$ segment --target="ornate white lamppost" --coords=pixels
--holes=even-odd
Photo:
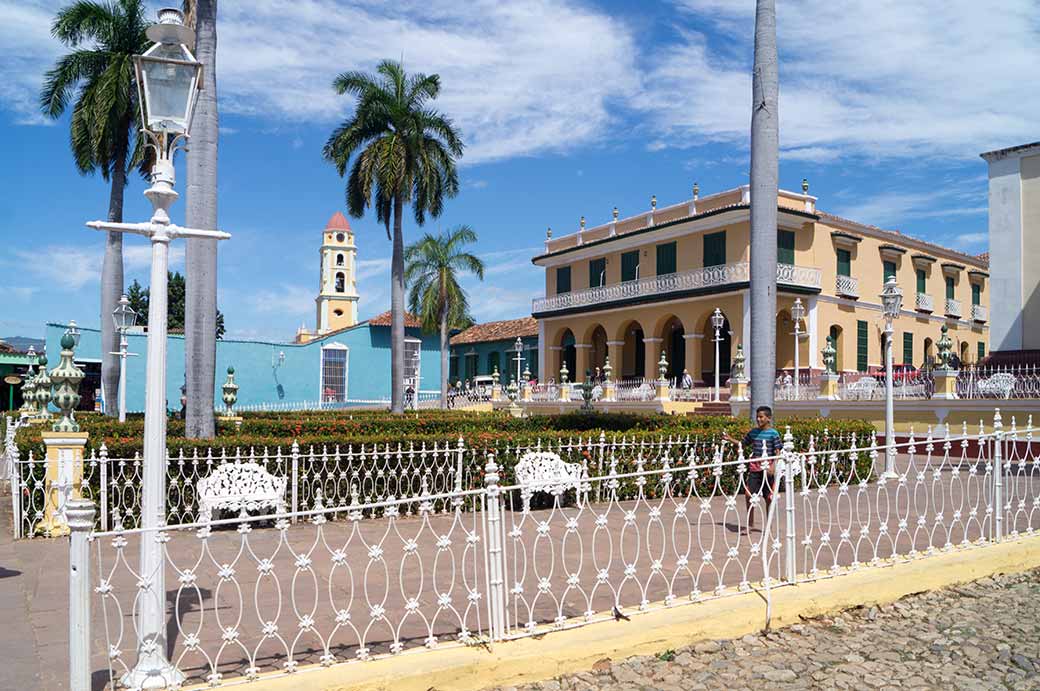
[[[800,323],[805,315],[805,309],[800,298],[796,298],[791,310],[791,314],[794,325],[793,336],[794,334],[794,396],[795,400],[800,400],[800,340],[801,336]]]
[[[725,317],[719,308],[716,307],[711,317],[711,322],[714,329],[715,357],[714,388],[714,401],[720,401],[720,355],[721,331],[725,322]]]
[[[525,379],[522,378],[522,366],[524,361],[523,354],[523,345],[522,338],[518,336],[514,345],[516,352],[514,359],[516,363],[516,371],[517,381],[522,388],[524,386]]]
[[[892,350],[894,330],[893,322],[900,313],[903,295],[894,277],[889,277],[880,296],[882,301],[883,314],[885,319],[884,333],[885,337],[886,415],[886,444],[885,477],[896,477],[895,466],[895,451],[894,446],[895,440],[893,390],[893,355]]]
[[[185,676],[167,660],[164,554],[155,529],[165,523],[166,421],[167,278],[169,243],[176,238],[193,237],[223,240],[231,235],[216,230],[183,228],[171,223],[168,211],[178,196],[175,187],[174,151],[187,139],[202,79],[202,66],[187,47],[194,43],[194,33],[183,24],[183,14],[175,8],[159,9],[158,23],[148,28],[147,37],[156,43],[143,54],[134,58],[143,130],[156,157],[151,173],[151,187],[144,193],[153,206],[153,217],[144,223],[116,223],[97,221],[86,224],[95,230],[140,234],[151,240],[150,300],[148,318],[144,458],[141,522],[142,529],[137,626],[138,660],[136,666],[124,675],[121,683],[131,688],[163,688],[180,686]]]
[[[126,391],[126,357],[138,355],[127,351],[128,343],[126,336],[127,330],[136,324],[137,313],[130,306],[128,297],[124,293],[121,297],[117,306],[113,311],[112,317],[116,328],[120,336],[119,351],[113,354],[120,356],[120,367],[118,393],[118,414],[120,423],[126,421],[126,405],[125,401]]]

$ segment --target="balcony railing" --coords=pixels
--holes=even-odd
[[[567,309],[591,306],[631,299],[709,288],[723,288],[729,285],[748,282],[750,277],[749,264],[745,263],[705,267],[683,272],[652,277],[535,299],[532,303],[532,313],[536,314]],[[821,285],[821,270],[816,268],[777,264],[777,282],[781,285],[819,290]]]
[[[978,322],[984,322],[988,321],[988,309],[982,305],[972,305],[972,320]]]
[[[946,303],[945,313],[947,316],[958,317],[958,318],[962,316],[962,306],[960,301],[955,299],[947,298]]]
[[[934,299],[932,295],[925,293],[916,293],[916,309],[919,311],[928,312],[930,313],[934,311]]]
[[[837,294],[843,296],[857,298],[859,297],[858,286],[858,280],[849,276],[837,275],[835,289]]]

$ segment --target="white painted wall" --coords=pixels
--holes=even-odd
[[[1020,160],[1018,156],[989,159],[989,237],[991,273],[990,280],[990,350],[1018,350],[1023,348],[1022,310],[1023,306],[1023,235]]]

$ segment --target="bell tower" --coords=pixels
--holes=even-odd
[[[338,210],[329,220],[323,232],[320,250],[320,280],[319,293],[316,299],[317,311],[317,331],[319,335],[357,324],[357,308],[358,296],[355,276],[356,266],[356,250],[354,235],[346,217]]]

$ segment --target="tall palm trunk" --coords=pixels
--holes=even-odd
[[[755,27],[753,93],[751,128],[751,203],[750,216],[751,226],[750,289],[751,333],[749,338],[751,371],[751,418],[758,406],[773,406],[774,390],[776,333],[775,324],[776,302],[778,160],[778,58],[777,54],[775,0],[757,0]]]
[[[216,343],[217,241],[206,239],[188,239],[186,249],[185,343],[186,403],[186,436],[190,438],[212,438],[215,433],[214,411]],[[192,127],[188,158],[186,221],[190,228],[217,229],[217,186],[218,124],[216,66],[216,24],[217,0],[195,0],[196,57],[203,65],[203,88],[200,93]]]
[[[442,301],[440,319],[440,409],[447,409],[448,383],[449,342],[448,335],[448,306],[446,301]],[[443,273],[441,279],[441,294],[443,297],[445,290],[445,283]]]
[[[118,416],[119,359],[114,353],[118,351],[118,340],[112,316],[121,296],[124,285],[122,246],[122,233],[111,231],[107,233],[101,280],[100,312],[102,376],[105,413],[109,416]],[[128,147],[127,137],[123,136],[117,141],[112,170],[108,216],[109,222],[122,222],[124,198],[126,183],[126,163]],[[127,133],[129,126],[127,122],[122,131]]]
[[[403,210],[403,194],[397,194],[394,198],[391,279],[391,413],[403,413],[404,342],[405,338],[404,311],[405,290],[404,273],[404,254],[402,222]]]

